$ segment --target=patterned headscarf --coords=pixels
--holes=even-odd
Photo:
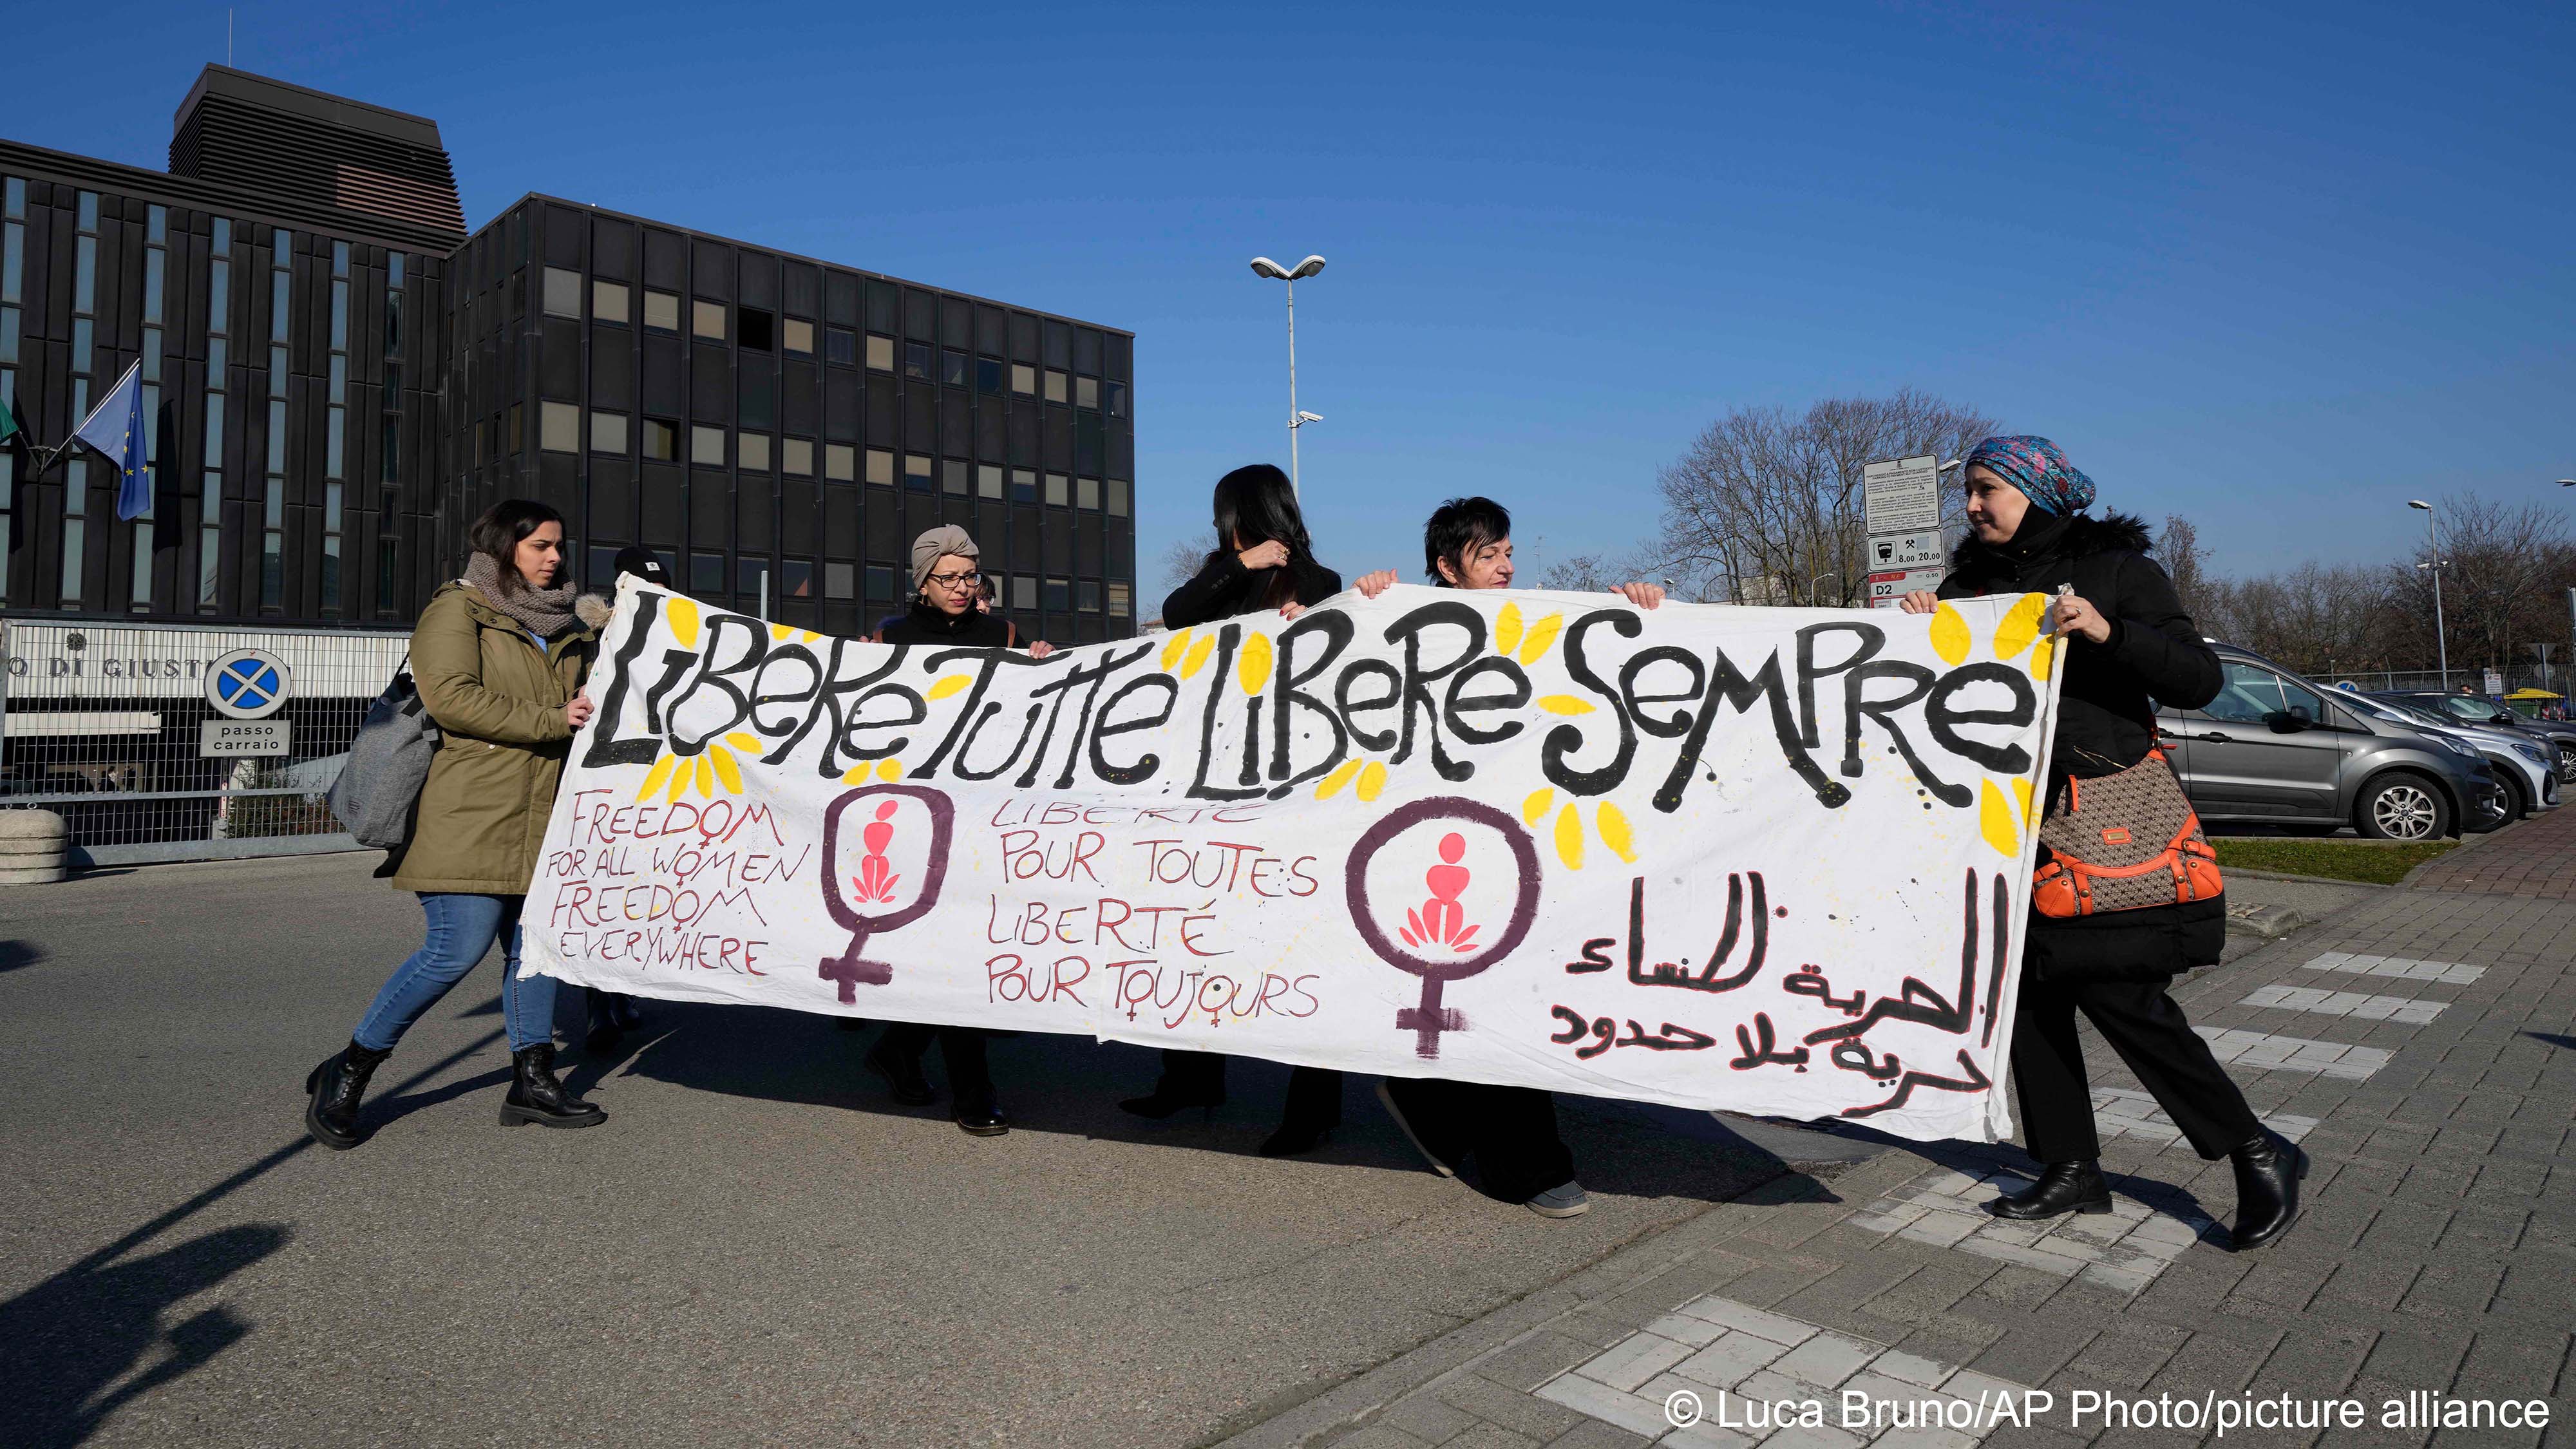
[[[2050,514],[2065,515],[2080,512],[2095,500],[2094,481],[2074,466],[2051,440],[2034,435],[1995,435],[1981,440],[1968,456],[1967,467],[1984,467],[2022,492],[2033,505]]]

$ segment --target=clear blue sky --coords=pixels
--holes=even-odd
[[[1725,408],[1920,386],[2060,440],[2117,506],[2194,516],[2226,572],[2391,556],[2418,536],[2404,498],[2468,489],[2536,497],[2576,469],[2576,133],[2565,82],[2576,62],[2576,10],[2562,5],[1925,5],[923,7],[642,4],[239,5],[235,57],[242,68],[432,116],[441,123],[474,225],[534,189],[1135,330],[1141,557],[1149,592],[1167,542],[1205,529],[1207,484],[1229,465],[1285,455],[1282,297],[1244,259],[1325,253],[1332,269],[1299,291],[1301,403],[1328,421],[1307,431],[1304,465],[1319,552],[1346,573],[1418,560],[1418,519],[1443,495],[1482,490],[1513,506],[1525,555],[1623,547],[1654,525],[1654,472]],[[224,58],[226,6],[106,2],[17,12],[0,135],[159,167],[173,111],[202,62]]]

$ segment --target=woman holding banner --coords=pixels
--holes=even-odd
[[[1342,590],[1340,575],[1316,561],[1291,480],[1273,465],[1255,464],[1233,470],[1218,480],[1213,497],[1215,547],[1195,575],[1167,596],[1162,617],[1166,628],[1191,627],[1236,615],[1272,610],[1289,619]],[[1263,1156],[1296,1156],[1317,1147],[1340,1122],[1343,1081],[1339,1071],[1301,1066],[1292,1069],[1283,1120],[1258,1149]],[[1216,1053],[1164,1050],[1160,1078],[1150,1095],[1122,1100],[1119,1105],[1134,1115],[1159,1120],[1194,1106],[1210,1113],[1225,1101],[1225,1057]]]
[[[2205,1160],[2232,1158],[2239,1202],[2232,1245],[2243,1252],[2278,1237],[2295,1218],[2303,1154],[2262,1124],[2166,990],[2174,974],[2218,962],[2224,937],[2223,895],[2131,908],[2031,916],[2010,1059],[2029,1150],[2045,1167],[2035,1187],[1988,1205],[2000,1217],[2027,1219],[2110,1211],[2075,1015],[2087,1016]],[[1938,592],[1909,593],[1901,603],[1908,613],[1934,613],[1941,598],[2055,592],[2054,627],[2067,644],[2047,800],[2054,816],[2089,782],[2127,774],[2140,791],[2154,785],[2157,704],[2193,709],[2212,701],[2224,684],[2220,661],[2184,611],[2138,520],[2122,514],[2087,516],[2095,485],[2045,437],[1996,435],[1971,451],[1964,474],[1970,535]],[[2101,794],[2114,812],[2124,792],[2106,787]],[[2043,846],[2042,868],[2060,868]]]
[[[962,527],[944,524],[920,535],[912,545],[911,564],[916,594],[907,614],[884,622],[872,637],[878,643],[943,648],[1019,648],[1016,627],[1003,617],[978,607],[984,588],[978,545]],[[892,1022],[863,1061],[886,1081],[895,1100],[906,1105],[926,1105],[937,1098],[920,1069],[930,1042],[937,1039],[948,1073],[953,1121],[970,1136],[999,1136],[1009,1131],[1007,1119],[998,1109],[987,1063],[988,1032],[977,1028]],[[1045,658],[1054,648],[1041,639],[1027,646],[1032,658]]]
[[[552,1073],[555,978],[520,975],[520,917],[572,738],[594,711],[583,687],[608,610],[603,600],[580,595],[565,575],[562,516],[543,502],[507,499],[477,518],[468,535],[473,549],[462,578],[440,587],[424,610],[411,641],[409,662],[441,740],[418,800],[412,834],[377,873],[420,896],[427,922],[426,941],[384,984],[347,1045],[308,1074],[307,1131],[325,1146],[345,1150],[362,1142],[357,1118],[368,1079],[410,1027],[499,942],[503,949],[503,1015],[515,1076],[498,1114],[502,1124],[578,1128],[604,1121],[602,1109],[578,1099]]]

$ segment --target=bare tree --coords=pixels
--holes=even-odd
[[[2565,631],[2564,593],[2576,549],[2570,546],[2558,511],[2532,503],[2511,504],[2473,494],[2443,499],[2440,514],[2442,613],[2453,667],[2471,670],[2492,666],[2502,669],[2518,664],[2531,640],[2561,638]],[[2416,655],[2428,665],[2437,657],[2431,577],[2435,557],[2429,542],[2412,559],[2390,566],[2389,591],[2410,616],[2398,625],[2414,642]]]
[[[2171,581],[2184,610],[2196,618],[2201,617],[2210,603],[2206,567],[2207,552],[2197,543],[2196,527],[2180,514],[2169,514],[2155,545],[2154,552]]]
[[[1885,399],[1827,399],[1794,417],[1781,407],[1740,407],[1713,423],[1658,477],[1663,500],[1661,536],[1643,549],[1649,573],[1674,576],[1701,597],[1751,602],[1804,602],[1811,596],[1844,605],[1865,598],[1863,471],[1868,462],[1927,454],[1953,458],[1999,427],[1992,418],[1908,387]],[[1944,527],[1956,527],[1962,501],[1955,493],[1944,499]]]
[[[1209,539],[1184,537],[1173,541],[1162,554],[1160,563],[1162,586],[1166,592],[1175,589],[1195,576],[1207,557],[1211,545]]]

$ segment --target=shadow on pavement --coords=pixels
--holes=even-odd
[[[2576,1036],[2555,1033],[2535,1031],[2527,1031],[2522,1034],[2531,1038],[2563,1049],[2576,1047]]]
[[[32,942],[13,939],[0,939],[0,972],[18,969],[39,963],[46,958],[46,953]]]

